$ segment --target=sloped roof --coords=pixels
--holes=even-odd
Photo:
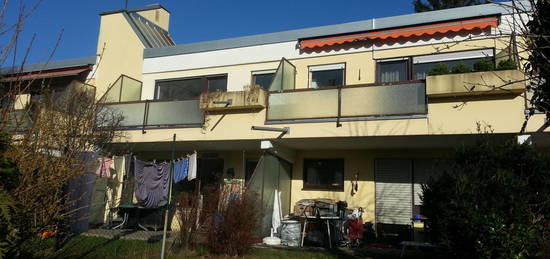
[[[90,57],[87,57],[70,59],[51,61],[25,65],[21,68],[20,66],[8,67],[0,69],[0,74],[7,75],[7,74],[22,73],[50,70],[68,68],[75,67],[79,67],[89,65],[93,65],[96,63],[96,59],[95,55]]]
[[[124,16],[133,29],[140,39],[146,48],[158,48],[170,46],[174,46],[175,44],[173,40],[170,36],[168,32],[151,21],[140,15],[135,12],[123,12]]]

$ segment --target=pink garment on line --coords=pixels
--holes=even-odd
[[[100,160],[100,164],[97,170],[96,169],[96,174],[98,177],[102,177],[111,178],[111,175],[110,168],[113,162],[113,160],[108,158],[101,158]]]

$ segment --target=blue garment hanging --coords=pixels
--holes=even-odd
[[[174,166],[173,179],[175,184],[187,178],[189,165],[189,159],[187,158],[185,158],[181,160],[176,162]]]

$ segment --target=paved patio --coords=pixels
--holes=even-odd
[[[86,236],[101,237],[110,239],[133,240],[141,240],[151,242],[153,242],[161,240],[163,235],[163,231],[147,231],[131,229],[92,229],[82,234]],[[172,242],[176,238],[177,232],[167,231],[167,240]]]

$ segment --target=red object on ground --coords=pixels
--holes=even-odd
[[[363,238],[363,231],[364,233],[363,227],[363,223],[362,219],[358,218],[360,219],[354,219],[350,220],[349,225],[348,234],[348,238],[352,240],[355,239],[359,239]]]

